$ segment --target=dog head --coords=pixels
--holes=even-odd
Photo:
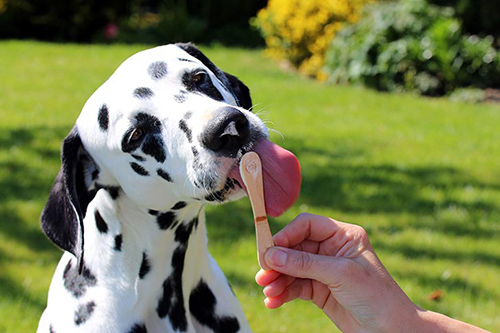
[[[166,211],[179,201],[218,202],[235,199],[244,195],[241,184],[228,176],[230,170],[237,164],[240,157],[254,145],[268,136],[266,128],[260,119],[251,112],[251,100],[248,88],[235,77],[220,70],[192,44],[177,44],[159,47],[141,52],[127,59],[103,85],[87,101],[73,129],[63,143],[62,152],[62,165],[41,218],[42,228],[52,241],[62,248],[78,256],[82,240],[83,220],[87,206],[99,188],[106,188],[115,195],[126,195],[137,205],[149,210]]]

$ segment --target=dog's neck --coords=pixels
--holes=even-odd
[[[213,274],[218,274],[219,270],[208,253],[204,206],[202,203],[194,202],[187,204],[183,202],[174,203],[171,210],[164,212],[154,211],[135,205],[122,191],[117,198],[113,199],[109,192],[103,189],[98,191],[95,198],[89,205],[85,222],[84,249],[84,263],[99,276],[107,276],[112,280],[119,277],[123,293],[122,297],[130,297],[135,294],[136,302],[156,297],[168,281],[174,288],[185,287],[192,288],[202,279],[211,279]],[[86,256],[99,259],[91,262],[85,261]],[[182,286],[176,285],[182,282]]]

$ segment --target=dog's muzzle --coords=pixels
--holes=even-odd
[[[201,136],[201,142],[205,147],[221,156],[235,158],[248,141],[250,136],[250,125],[248,119],[242,112],[235,108],[231,107],[225,107],[217,111],[217,114],[210,120]]]

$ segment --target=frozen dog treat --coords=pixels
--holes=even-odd
[[[242,158],[240,164],[240,171],[242,179],[246,187],[247,193],[250,200],[253,212],[256,231],[258,261],[261,268],[268,271],[270,268],[266,264],[263,258],[266,250],[269,248],[274,246],[272,236],[268,222],[265,204],[261,161],[258,154],[254,152],[247,152]]]

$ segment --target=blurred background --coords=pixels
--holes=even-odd
[[[121,43],[164,44],[179,41],[190,41],[200,44],[217,44],[245,47],[267,47],[268,54],[286,61],[304,75],[337,83],[359,83],[379,90],[396,91],[416,91],[425,95],[440,96],[467,87],[471,89],[455,93],[459,98],[494,99],[500,98],[495,90],[481,91],[473,89],[497,88],[500,83],[500,62],[497,50],[500,43],[500,6],[496,0],[342,0],[330,1],[242,0],[237,2],[226,0],[124,0],[85,1],[45,0],[0,0],[0,39],[32,39],[56,42],[96,43]]]
[[[87,98],[132,54],[161,44],[192,41],[220,68],[240,78],[250,88],[255,112],[269,126],[271,139],[296,154],[302,166],[302,190],[296,204],[280,218],[269,218],[273,234],[302,212],[311,212],[364,226],[376,251],[397,282],[417,305],[500,333],[500,117],[500,0],[168,0],[0,0],[0,205],[0,332],[34,332],[46,302],[50,282],[61,253],[41,232],[38,220],[60,166],[60,143],[73,126]],[[255,332],[335,332],[333,325],[313,304],[297,301],[272,312],[264,308],[262,289],[253,282],[258,269],[251,209],[247,200],[206,208],[210,251],[225,272]]]

